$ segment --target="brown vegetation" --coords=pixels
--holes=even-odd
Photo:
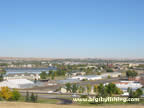
[[[29,103],[15,102],[0,102],[0,108],[143,108],[143,105],[126,105],[112,106],[85,106],[71,105],[62,105],[48,104],[33,103]]]

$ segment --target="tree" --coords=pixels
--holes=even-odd
[[[12,94],[12,100],[16,100],[16,101],[20,99],[21,96],[19,92],[15,89],[13,89]]]
[[[55,73],[54,71],[51,75],[51,79],[54,80],[55,78]]]
[[[126,75],[128,78],[131,77],[133,78],[137,76],[138,74],[136,71],[132,70],[128,70],[127,72],[126,70]]]
[[[109,83],[109,84],[105,86],[105,88],[109,96],[112,96],[114,94],[121,94],[124,93],[120,90],[122,89],[117,88],[115,84],[111,83]]]
[[[48,74],[50,77],[52,75],[53,71],[51,69]]]
[[[128,87],[127,90],[127,92],[130,92],[130,89],[132,88]]]
[[[5,69],[1,69],[1,72],[0,73],[4,75],[6,74],[6,70]]]
[[[108,72],[112,72],[114,71],[110,68],[107,68],[106,71]]]
[[[71,85],[72,84],[69,83],[65,84],[67,92],[71,92]]]
[[[73,84],[72,87],[72,93],[76,93],[78,89],[78,86],[75,84]]]
[[[139,98],[142,94],[143,96],[143,91],[141,89],[137,89],[135,92],[136,97],[135,95],[135,97]]]
[[[89,84],[85,87],[87,87],[87,93],[89,94],[91,92],[91,88],[92,88],[90,84]]]
[[[43,70],[40,74],[40,78],[42,79],[46,79],[47,77],[47,73],[44,71]]]
[[[1,87],[0,96],[4,99],[6,100],[10,100],[12,97],[12,91],[7,87]]]
[[[38,95],[36,95],[35,97],[35,101],[36,103],[38,99]]]
[[[33,92],[30,97],[30,101],[33,102],[37,102],[37,100],[38,96],[36,94],[35,96]]]
[[[103,97],[107,97],[108,94],[106,89],[103,84],[99,84],[98,87],[98,96]]]
[[[0,74],[0,82],[3,81],[3,74]]]
[[[129,98],[140,98],[140,97],[143,93],[141,89],[137,89],[136,91],[132,91],[131,87],[129,90]],[[129,103],[137,103],[135,102],[129,101]]]
[[[79,93],[84,93],[85,89],[84,87],[80,86],[79,89]]]
[[[110,84],[106,85],[106,89],[109,96],[112,96],[112,94],[116,94],[116,92],[117,88],[115,84],[111,83],[108,83]]]
[[[79,86],[78,91],[80,93],[82,93],[82,86]]]
[[[96,94],[98,90],[98,86],[96,85],[95,84],[93,90]]]
[[[27,91],[26,93],[25,102],[29,102],[30,101],[29,92]]]
[[[99,84],[98,87],[98,93],[100,94],[102,90],[104,87],[104,85],[103,84]]]
[[[116,89],[116,94],[123,94],[123,91],[119,88]]]
[[[134,98],[135,97],[135,93],[133,92],[131,88],[129,90],[129,98]]]

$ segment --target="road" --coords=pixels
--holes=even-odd
[[[72,100],[68,99],[65,98],[71,98],[71,95],[63,95],[49,94],[44,94],[34,93],[37,94],[39,98],[50,99],[55,99],[60,101],[61,102],[57,104],[72,104]],[[27,94],[25,93],[20,93],[24,96]]]

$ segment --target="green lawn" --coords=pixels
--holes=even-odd
[[[50,99],[42,98],[38,98],[38,102],[36,103],[43,103],[52,104],[56,104],[60,102],[59,100],[55,99]],[[19,102],[25,102],[25,98],[26,97],[22,96],[21,97],[19,100]]]
[[[55,80],[63,80],[67,77],[63,76],[57,76],[56,75]],[[51,77],[48,77],[48,79],[51,79]]]

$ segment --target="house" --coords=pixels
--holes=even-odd
[[[60,92],[63,93],[67,93],[67,92],[66,88],[61,88]]]

